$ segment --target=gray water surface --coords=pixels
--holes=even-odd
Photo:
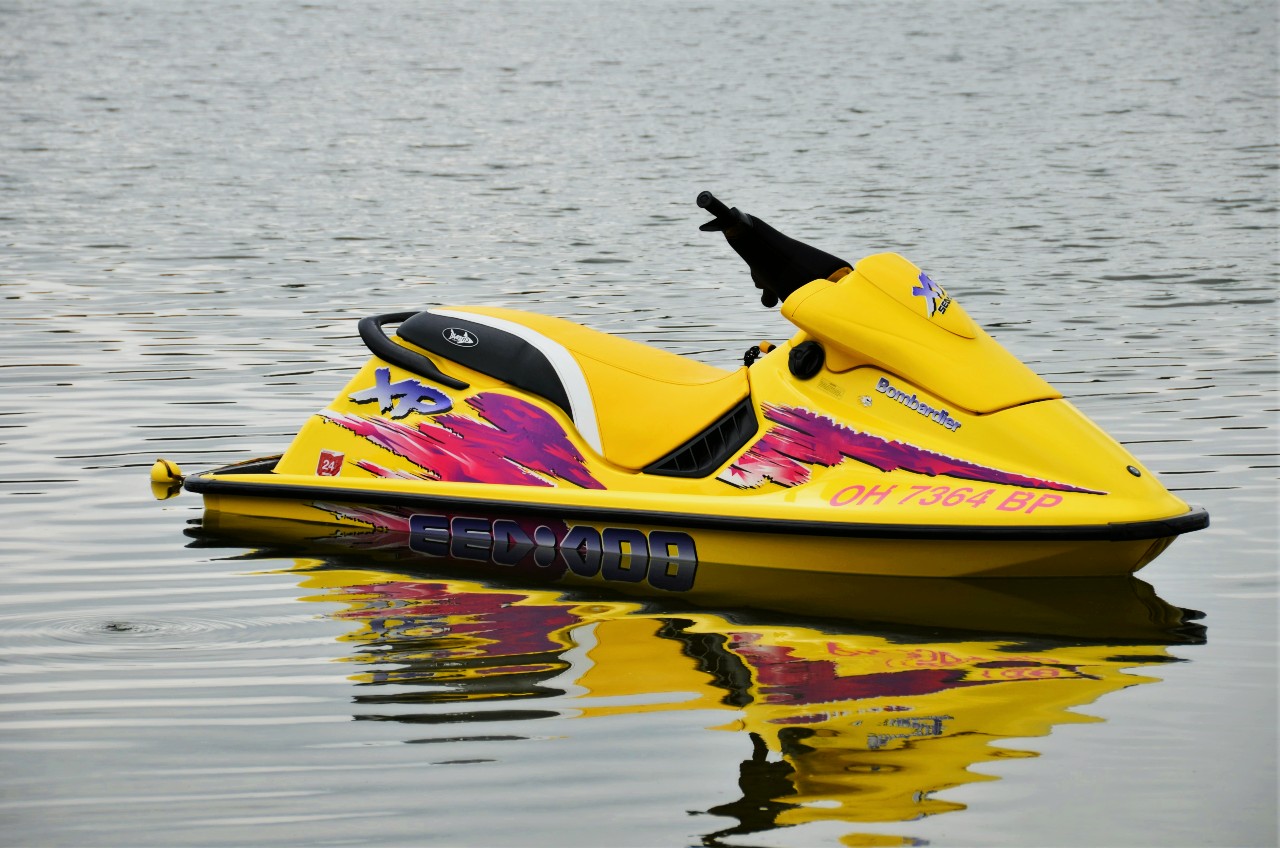
[[[1277,12],[1274,2],[1051,2],[583,3],[9,2],[0,3],[0,662],[0,842],[13,845],[1162,845],[1276,844],[1277,309]],[[354,329],[360,316],[449,302],[503,305],[563,316],[728,368],[756,341],[789,337],[788,324],[759,306],[746,272],[692,204],[702,188],[798,237],[848,258],[891,249],[922,265],[992,333],[1214,520],[1211,529],[1182,539],[1122,591],[1002,601],[987,629],[945,630],[917,620],[911,603],[844,621],[578,594],[460,574],[407,573],[395,563],[202,540],[200,499],[152,500],[144,478],[157,455],[193,471],[278,451],[366,355]],[[1014,637],[1022,613],[1060,605],[1054,633]],[[923,691],[956,667],[993,685]],[[1169,626],[1176,607],[1204,613]]]

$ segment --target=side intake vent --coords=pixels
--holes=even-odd
[[[751,401],[748,397],[702,432],[677,449],[643,469],[647,474],[677,477],[697,478],[706,477],[737,453],[757,431],[757,420]]]

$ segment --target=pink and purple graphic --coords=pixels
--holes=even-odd
[[[394,507],[380,508],[351,504],[333,504],[316,502],[312,505],[331,513],[338,517],[345,518],[367,524],[379,531],[408,534],[410,526],[410,513],[407,509]]]
[[[1011,682],[1088,677],[1076,666],[1037,656],[987,657],[940,652],[926,646],[918,649],[882,650],[872,649],[845,655],[863,655],[869,667],[852,675],[833,660],[813,660],[796,656],[792,647],[766,643],[759,632],[728,632],[725,646],[753,669],[759,701],[766,704],[817,705],[859,699],[914,697],[963,688]],[[800,724],[827,719],[826,714],[773,719],[778,724]],[[872,670],[874,660],[883,664],[878,670]],[[833,642],[827,649],[837,655],[845,652],[832,650]]]
[[[429,480],[554,487],[551,478],[589,489],[605,488],[585,469],[585,460],[554,417],[536,405],[504,394],[480,393],[465,402],[478,412],[479,418],[456,414],[441,414],[412,426],[383,418],[331,412],[321,413],[330,421],[386,449],[425,470],[423,474],[390,469],[365,459],[355,465],[378,476]]]
[[[740,488],[756,488],[768,480],[785,487],[797,486],[810,480],[812,466],[835,467],[847,458],[870,465],[882,471],[903,470],[929,476],[944,476],[995,484],[1093,494],[1106,493],[991,468],[951,457],[902,442],[892,441],[853,430],[826,417],[799,407],[772,406],[765,404],[765,417],[774,425],[717,478]]]
[[[561,671],[569,665],[559,656],[567,647],[563,634],[583,621],[567,604],[528,603],[528,594],[493,590],[471,592],[448,582],[394,581],[346,586],[341,592],[354,599],[354,607],[334,617],[366,623],[370,631],[362,639],[372,638],[404,651],[412,647],[413,657],[400,668],[373,672],[373,683],[421,683],[423,670],[413,665],[425,663],[433,678],[444,672],[430,667],[433,662],[454,661],[449,670],[451,679],[468,675],[464,669],[470,665],[476,678],[491,678],[501,675]]]

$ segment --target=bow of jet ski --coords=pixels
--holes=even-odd
[[[694,585],[700,562],[843,574],[950,577],[1110,576],[1134,573],[1182,534],[1208,525],[1208,514],[1171,494],[1144,465],[984,332],[941,285],[897,253],[875,254],[853,264],[796,241],[704,192],[698,202],[716,217],[702,229],[719,231],[748,264],[766,307],[779,303],[798,333],[783,344],[754,347],[742,367],[726,370],[549,316],[492,307],[452,306],[366,317],[358,331],[373,355],[331,402],[307,421],[284,453],[187,476],[166,460],[157,461],[151,480],[164,493],[180,485],[204,496],[206,511],[401,533],[415,552],[499,564],[560,565],[578,574],[684,592]]]

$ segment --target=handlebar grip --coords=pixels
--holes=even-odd
[[[697,197],[697,205],[701,208],[705,209],[718,218],[732,218],[731,210],[720,201],[712,195],[710,191],[703,190]]]

